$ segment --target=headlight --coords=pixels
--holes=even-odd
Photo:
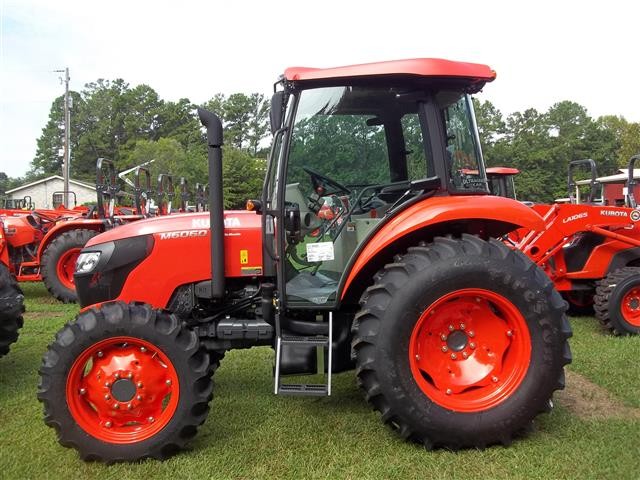
[[[88,273],[92,271],[96,266],[100,257],[101,252],[89,252],[85,253],[81,253],[78,257],[76,262],[75,273]]]

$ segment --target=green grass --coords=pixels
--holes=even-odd
[[[62,324],[75,315],[78,307],[62,305],[50,299],[42,284],[25,285],[28,312],[19,342],[0,363],[0,478],[81,478],[96,479],[155,478],[460,478],[618,478],[636,478],[640,463],[640,417],[591,420],[580,418],[560,404],[550,415],[540,416],[532,433],[508,448],[493,447],[483,451],[427,451],[416,445],[403,442],[382,425],[377,414],[369,409],[356,386],[352,373],[336,375],[332,397],[317,399],[277,397],[272,394],[271,365],[274,354],[265,348],[228,353],[216,375],[216,390],[210,416],[189,449],[164,462],[150,460],[135,464],[105,465],[80,461],[75,451],[61,447],[56,441],[54,431],[43,424],[41,406],[36,399],[37,371],[42,353]],[[619,339],[603,335],[593,318],[573,319],[574,335],[572,342],[574,361],[570,368],[611,393],[615,402],[628,407],[640,407],[640,337]]]

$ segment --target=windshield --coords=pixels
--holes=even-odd
[[[515,199],[516,199],[513,175],[499,174],[488,175],[489,186],[490,192],[492,195]]]

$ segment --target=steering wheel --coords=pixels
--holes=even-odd
[[[351,193],[351,190],[346,187],[338,182],[308,167],[304,166],[302,168],[306,173],[310,175],[314,189],[317,193],[317,188],[327,186],[333,187],[336,190],[333,192],[322,192],[322,196],[327,196],[342,192],[348,195]]]

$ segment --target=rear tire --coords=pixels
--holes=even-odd
[[[198,336],[174,315],[145,304],[114,302],[85,310],[60,330],[44,356],[40,370],[38,398],[44,405],[45,423],[57,431],[59,441],[63,446],[75,448],[83,459],[109,462],[138,460],[148,457],[164,459],[181,449],[196,435],[197,429],[206,419],[213,390],[211,375],[218,362],[210,363],[209,356],[199,344]]]
[[[77,295],[73,279],[73,274],[75,267],[75,262],[81,250],[88,241],[100,232],[88,229],[76,229],[62,233],[49,244],[42,255],[41,268],[41,274],[45,285],[50,293],[57,299],[65,303],[77,303]]]
[[[9,352],[10,345],[17,341],[19,333],[19,329],[23,327],[23,319],[22,315],[25,309],[23,304],[24,298],[23,292],[5,264],[0,264],[0,358]]]
[[[594,299],[596,316],[602,325],[613,334],[617,336],[640,334],[640,267],[626,267],[617,270],[610,274],[598,283]]]
[[[535,416],[550,409],[553,391],[564,388],[564,366],[570,362],[571,356],[567,340],[572,334],[565,313],[566,305],[547,276],[523,255],[494,240],[488,241],[464,234],[461,239],[437,238],[432,243],[410,248],[406,255],[398,256],[374,277],[375,284],[367,289],[360,301],[361,309],[355,319],[353,347],[357,362],[356,375],[368,402],[382,414],[382,419],[403,437],[424,444],[427,448],[443,447],[453,449],[472,447],[482,448],[495,443],[509,444],[513,438],[528,428]]]

